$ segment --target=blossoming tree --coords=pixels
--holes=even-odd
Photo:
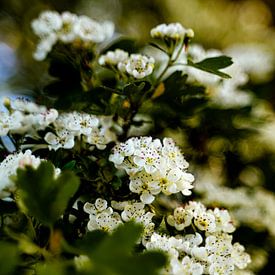
[[[14,147],[15,151],[10,153],[3,142],[2,150],[4,154],[0,166],[0,192],[2,208],[1,239],[0,248],[9,251],[14,257],[5,264],[7,272],[26,272],[32,269],[35,275],[50,272],[57,274],[240,274],[252,260],[240,243],[233,241],[232,234],[236,228],[228,210],[217,208],[206,208],[192,192],[194,185],[200,185],[189,170],[189,164],[180,148],[171,137],[165,137],[164,133],[167,123],[177,126],[182,117],[194,113],[208,100],[205,88],[209,84],[217,95],[211,99],[217,102],[224,90],[233,91],[245,102],[250,97],[232,88],[239,86],[231,72],[232,59],[216,51],[205,52],[199,45],[189,44],[195,33],[178,23],[161,24],[151,30],[152,41],[145,47],[138,47],[128,39],[114,39],[114,25],[110,22],[97,22],[85,16],[80,16],[67,12],[44,11],[32,23],[32,30],[40,38],[33,57],[38,61],[44,60],[49,63],[49,75],[55,78],[37,95],[33,102],[20,98],[12,101],[7,97],[3,103],[6,111],[0,113],[0,136],[8,136]],[[4,264],[7,259],[3,256],[0,260]]]

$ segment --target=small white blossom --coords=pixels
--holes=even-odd
[[[245,251],[245,247],[238,243],[234,243],[233,246],[232,256],[234,263],[238,268],[242,269],[246,268],[246,267],[250,262],[251,264],[251,259],[249,255]]]
[[[122,72],[128,73],[131,77],[132,76],[137,79],[141,79],[153,73],[154,65],[155,61],[153,57],[148,57],[144,55],[138,54],[131,54],[129,58],[125,60],[118,63],[118,69]]]
[[[4,112],[0,112],[0,136],[4,136],[8,134],[10,131],[12,132],[22,128],[23,124],[23,120],[24,118],[21,112],[16,111],[11,114]]]
[[[128,52],[124,52],[126,51],[119,49],[114,50],[116,51],[109,51],[105,54],[100,56],[100,57],[98,61],[101,66],[117,66],[119,62],[124,62],[129,56]]]
[[[167,221],[169,225],[174,226],[177,230],[181,231],[182,230],[186,227],[190,226],[193,218],[193,214],[189,211],[183,208],[183,207],[179,207],[175,209],[173,215],[169,215],[167,218]]]
[[[215,208],[213,212],[211,211],[215,217],[216,227],[216,231],[221,231],[229,233],[231,233],[236,230],[234,226],[231,218],[227,210],[222,210],[218,208]]]
[[[37,36],[43,37],[49,35],[53,32],[58,31],[62,26],[62,21],[61,17],[59,13],[55,11],[45,11],[40,14],[39,18],[32,21],[32,28],[34,32]]]
[[[74,31],[79,37],[81,39],[84,41],[96,43],[101,43],[108,39],[109,39],[113,32],[113,27],[111,27],[111,23],[106,23],[102,25],[94,20],[86,16],[79,16],[78,20],[75,25],[74,27]]]
[[[60,148],[69,149],[73,148],[75,143],[74,139],[74,135],[72,135],[67,129],[56,130],[56,134],[49,132],[45,135],[44,140],[50,145],[48,145],[50,150],[57,150]]]
[[[51,33],[46,37],[41,39],[39,43],[37,45],[36,50],[33,55],[33,56],[35,60],[40,61],[44,60],[47,56],[47,55],[52,49],[55,43],[57,42],[58,38],[56,34],[55,33]]]
[[[58,36],[61,41],[65,43],[68,43],[74,41],[76,38],[76,34],[74,30],[74,27],[77,22],[78,18],[76,15],[69,12],[63,12],[61,15],[62,22],[62,26],[58,33]]]
[[[99,198],[95,201],[95,205],[87,202],[84,206],[84,211],[89,214],[89,221],[87,226],[89,231],[91,231],[99,229],[110,232],[111,231],[115,229],[118,225],[122,224],[122,221],[120,216],[119,213],[113,211],[112,207],[108,207],[108,204],[106,200]]]
[[[171,274],[176,275],[199,275],[203,274],[203,266],[199,263],[198,263],[188,256],[185,256],[181,261],[175,258],[174,257],[171,261],[170,267],[171,265]]]
[[[211,232],[215,231],[216,227],[215,218],[215,216],[208,212],[200,212],[202,213],[197,213],[194,218],[194,223],[200,230],[205,231]]]

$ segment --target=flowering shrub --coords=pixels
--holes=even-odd
[[[3,207],[1,228],[2,236],[1,249],[9,250],[15,255],[7,268],[12,271],[21,273],[32,269],[36,275],[51,272],[58,274],[241,274],[252,260],[242,244],[232,241],[236,225],[227,209],[204,206],[192,191],[198,185],[198,193],[207,193],[190,171],[188,159],[173,139],[164,135],[167,125],[173,128],[180,127],[186,119],[204,107],[207,102],[229,106],[248,105],[252,99],[250,95],[238,88],[247,81],[245,72],[228,57],[217,51],[205,51],[201,46],[190,44],[195,32],[177,23],[159,25],[151,30],[152,43],[141,49],[124,38],[114,39],[114,25],[109,22],[97,22],[87,17],[64,12],[45,11],[32,22],[32,30],[40,38],[33,58],[39,61],[44,60],[49,63],[49,75],[54,77],[37,96],[36,103],[20,98],[13,101],[7,98],[2,102],[5,108],[0,117],[0,135],[8,137],[16,149],[12,153],[2,144],[3,157],[0,166],[0,196]],[[210,195],[200,199],[206,202]]]

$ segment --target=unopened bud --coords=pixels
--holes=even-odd
[[[187,29],[186,32],[185,37],[190,39],[194,37],[194,31],[191,29]]]
[[[3,100],[3,104],[5,108],[6,107],[10,112],[11,108],[11,102],[9,98],[7,97],[6,96]]]

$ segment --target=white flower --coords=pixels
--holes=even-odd
[[[106,148],[106,144],[108,144],[113,139],[109,139],[108,136],[108,132],[107,130],[103,128],[99,129],[97,128],[93,128],[91,134],[84,137],[84,141],[88,143],[88,144],[95,145],[99,150],[103,150]]]
[[[89,231],[91,231],[99,229],[110,232],[111,231],[117,227],[118,225],[122,224],[122,221],[120,216],[119,213],[113,211],[112,207],[108,207],[108,204],[106,200],[99,198],[95,201],[95,205],[87,202],[84,206],[84,211],[89,214],[89,221],[87,226]]]
[[[186,253],[191,255],[192,252],[194,248],[198,247],[201,243],[202,245],[203,240],[202,236],[198,233],[197,232],[194,234],[188,234],[186,235],[182,238],[183,244],[182,248]]]
[[[5,135],[10,132],[10,133],[23,134],[27,133],[31,137],[37,136],[37,130],[43,130],[56,120],[58,116],[57,110],[53,109],[46,110],[48,109],[44,106],[40,106],[32,102],[22,98],[18,98],[15,100],[10,102],[9,112],[1,113],[0,116],[0,135]]]
[[[215,217],[216,227],[216,231],[222,231],[227,233],[231,233],[236,230],[234,226],[231,218],[227,210],[223,210],[216,208],[215,208],[213,212],[211,210],[212,213]]]
[[[146,147],[148,148],[141,148],[136,150],[135,152],[135,156],[133,157],[133,161],[138,167],[143,168],[146,172],[147,173],[151,174],[157,171],[160,165],[160,160],[161,158],[159,153],[158,152],[158,151],[151,147]]]
[[[115,212],[111,214],[108,214],[104,212],[102,212],[95,217],[95,219],[91,219],[88,224],[88,230],[90,231],[98,229],[110,232],[112,231],[122,223],[119,213]]]
[[[215,262],[217,263],[212,263],[209,268],[209,274],[218,275],[232,275],[235,267],[230,264]]]
[[[99,60],[98,61],[100,65],[105,66],[117,66],[119,62],[123,62],[128,58],[129,54],[123,50],[119,49],[114,50],[116,51],[109,51],[105,54],[100,56]]]
[[[135,222],[140,223],[141,223],[145,226],[149,225],[152,221],[152,216],[153,218],[154,214],[150,212],[146,212],[144,208],[145,208],[145,204],[141,202],[133,202],[128,204],[127,204],[121,214],[121,216],[122,220],[126,222],[132,220],[132,218]]]
[[[215,231],[216,227],[215,218],[215,216],[208,212],[200,212],[202,213],[197,213],[194,217],[194,223],[200,230],[205,231],[211,232]]]
[[[72,135],[67,129],[56,130],[56,134],[54,134],[51,132],[49,132],[45,135],[44,140],[49,144],[48,146],[50,150],[58,150],[59,148],[70,149],[74,147],[74,135]]]
[[[22,128],[23,124],[22,125],[23,121],[24,118],[21,112],[16,111],[11,114],[10,114],[6,112],[0,112],[0,136],[4,136],[7,135],[11,130],[11,132],[15,132],[20,129]]]
[[[164,156],[166,161],[167,161],[167,165],[171,166],[172,167],[173,166],[184,169],[188,168],[189,164],[188,163],[184,158],[183,155],[178,147],[176,146],[174,141],[170,138],[164,138],[163,141],[162,155]]]
[[[62,26],[58,33],[58,37],[62,42],[67,43],[74,41],[76,37],[76,33],[75,32],[74,27],[78,19],[78,18],[76,15],[69,12],[63,12],[61,15],[62,22]]]
[[[74,259],[74,263],[76,267],[77,271],[86,271],[90,270],[91,266],[92,266],[90,258],[86,255],[78,255],[80,256],[75,256]]]
[[[115,27],[113,22],[109,21],[105,21],[101,23],[102,34],[103,33],[105,37],[105,40],[109,40],[114,35]]]
[[[21,98],[19,97],[12,101],[11,102],[11,107],[14,111],[15,110],[25,113],[43,113],[47,111],[47,108],[44,106],[39,105],[34,102],[33,102],[26,98]]]
[[[110,30],[107,25],[102,25],[102,26],[97,22],[86,16],[79,16],[78,20],[75,25],[74,28],[74,32],[84,41],[96,43],[100,43],[109,38],[110,34]]]
[[[150,204],[155,199],[154,195],[156,195],[161,192],[161,189],[157,182],[154,182],[152,178],[149,174],[142,172],[139,173],[130,178],[130,183],[129,187],[131,192],[140,194],[140,198],[143,203],[146,204]]]
[[[189,29],[185,29],[180,23],[172,23],[168,24],[161,24],[152,29],[150,33],[153,38],[164,39],[180,40],[184,39],[185,36],[187,36],[190,38],[191,38],[195,35],[194,34],[193,30]]]
[[[190,226],[192,221],[193,215],[190,211],[187,210],[182,207],[179,207],[175,209],[173,215],[169,215],[167,218],[167,221],[169,225],[174,226],[177,230],[181,231],[182,230],[186,227]]]
[[[32,28],[34,32],[37,36],[44,37],[49,35],[59,30],[62,26],[62,20],[59,14],[60,13],[58,13],[54,11],[45,11],[40,14],[39,18],[32,21]]]
[[[137,79],[140,79],[145,77],[149,75],[153,72],[154,66],[155,61],[153,57],[148,57],[144,55],[138,54],[131,54],[129,58],[122,62],[118,62],[118,69],[122,72],[126,72],[131,76],[132,76]]]
[[[172,273],[174,275],[199,275],[203,274],[203,267],[200,263],[196,263],[193,259],[188,256],[186,256],[180,261],[175,258],[172,259],[170,264]]]
[[[34,119],[33,127],[37,130],[43,130],[48,126],[53,123],[54,123],[58,116],[58,113],[56,109],[49,109],[44,112],[33,115]]]
[[[75,132],[75,135],[79,135],[78,136],[82,134],[85,135],[90,135],[93,129],[93,127],[97,127],[99,123],[99,120],[95,116],[83,113],[76,112],[72,112],[74,113],[69,114],[69,120],[67,126],[66,124],[66,129],[71,130],[69,131]]]
[[[34,59],[38,61],[41,61],[45,59],[47,55],[52,49],[53,45],[56,43],[58,38],[56,34],[55,33],[51,33],[53,34],[50,34],[46,37],[41,40],[38,44],[36,48],[36,50],[33,55]]]
[[[238,243],[234,243],[233,246],[232,256],[234,263],[239,269],[243,269],[247,267],[247,265],[251,262],[251,258],[250,258],[249,254],[248,254],[244,252],[245,250],[244,246],[243,246]]]
[[[90,204],[92,203],[86,202],[84,205],[84,211],[89,214],[93,216],[95,216],[100,213],[105,212],[108,214],[112,214],[113,212],[111,207],[108,207],[108,205],[107,201],[101,198],[97,198],[95,202],[95,204]]]

